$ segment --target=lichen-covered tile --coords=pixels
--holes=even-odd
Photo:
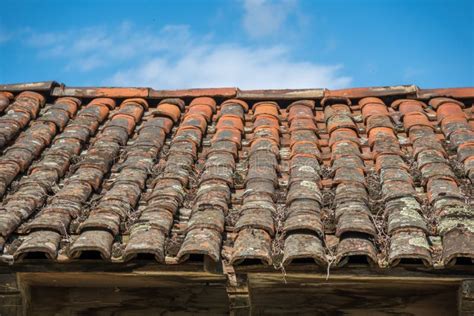
[[[207,256],[214,261],[219,261],[220,257],[221,234],[222,233],[214,229],[206,228],[195,228],[190,230],[187,234],[185,239],[177,255],[179,261],[183,261],[188,260],[190,256],[195,255],[202,255]]]
[[[337,246],[336,256],[335,263],[338,266],[343,266],[350,262],[350,257],[362,257],[370,265],[376,266],[378,261],[377,260],[377,256],[376,249],[372,241],[365,236],[352,236],[350,235],[345,238],[341,238]]]
[[[474,231],[471,224],[471,229],[467,230],[463,229],[456,229],[452,230],[448,233],[443,236],[443,251],[442,255],[443,261],[446,265],[454,265],[457,259],[462,258],[467,258],[471,260],[471,263],[474,259]]]
[[[263,264],[269,265],[272,263],[271,254],[271,237],[266,231],[259,229],[247,228],[240,231],[234,243],[233,249],[233,253],[231,259],[231,264],[239,264],[243,262],[248,259],[253,260],[259,260]]]
[[[417,230],[410,230],[406,231],[399,231],[391,234],[389,256],[389,264],[393,266],[397,265],[402,259],[415,259],[420,260],[427,266],[432,266],[432,262],[430,248],[426,237],[425,232]]]
[[[391,234],[398,230],[410,228],[416,228],[425,231],[425,233],[428,233],[426,222],[422,215],[422,211],[421,207],[419,203],[415,198],[411,197],[404,197],[402,198],[394,199],[386,202],[387,224],[387,233]]]
[[[139,225],[137,224],[132,227],[130,234],[130,240],[134,241],[127,243],[126,247],[123,253],[123,260],[128,261],[133,259],[140,255],[145,255],[149,254],[153,255],[158,262],[164,262],[165,260],[164,247],[165,249],[165,238],[166,234],[163,230],[152,225],[146,224]]]
[[[299,233],[295,233],[290,235],[285,239],[284,250],[283,264],[288,265],[295,261],[299,259],[305,260],[309,259],[313,259],[315,263],[321,266],[327,265],[327,261],[323,244],[320,237],[310,234]]]
[[[363,233],[374,237],[377,236],[377,232],[373,223],[368,214],[360,212],[349,212],[345,211],[340,213],[342,213],[337,219],[336,236],[342,236],[346,233],[353,232]]]
[[[284,222],[283,231],[289,235],[293,232],[300,232],[302,231],[313,232],[322,239],[324,235],[324,228],[320,216],[317,212],[310,212],[302,210],[295,210],[294,212],[288,213],[288,216]]]
[[[70,258],[80,258],[83,252],[95,252],[99,253],[102,259],[108,261],[111,257],[112,245],[114,237],[110,232],[102,230],[97,230],[93,231],[86,231],[81,234],[73,243],[69,248],[67,252]]]
[[[54,231],[44,230],[42,231],[36,231],[26,236],[19,248],[15,251],[14,256],[15,260],[19,261],[28,256],[28,254],[35,253],[44,253],[47,258],[51,260],[56,259],[60,241],[61,241],[61,235]]]

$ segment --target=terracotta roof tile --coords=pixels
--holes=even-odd
[[[258,264],[290,267],[309,261],[322,268],[363,263],[384,268],[416,262],[431,268],[444,268],[474,259],[474,221],[472,188],[474,180],[473,88],[424,90],[411,86],[333,90],[273,90],[244,91],[233,88],[164,91],[147,88],[70,88],[50,82],[0,86],[0,193],[3,197],[0,212],[0,256],[13,256],[15,261],[34,260],[38,254],[52,261],[68,261],[88,259],[122,262],[152,258],[162,264],[187,264],[224,261],[237,265]],[[441,240],[440,248],[433,243],[436,238]]]
[[[0,95],[0,113],[2,113],[9,105],[13,99],[14,97],[13,93],[9,92],[1,92]]]

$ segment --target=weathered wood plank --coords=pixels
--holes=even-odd
[[[296,310],[298,314],[327,315],[342,313],[349,315],[377,315],[401,313],[405,315],[456,315],[458,290],[462,280],[458,278],[407,276],[395,276],[331,275],[328,281],[323,274],[287,273],[286,274],[266,273],[237,274],[224,268],[225,275],[221,275],[203,272],[172,272],[136,271],[127,273],[113,272],[45,272],[39,273],[25,272],[19,273],[18,282],[27,286],[32,295],[27,310],[36,315],[58,314],[97,313],[126,315],[138,312],[142,314],[174,312],[184,314],[232,314],[236,315],[261,314],[293,314]],[[473,292],[469,289],[461,291],[465,297],[471,297]],[[469,310],[469,304],[462,308]]]
[[[339,268],[334,267],[329,270],[329,278],[340,277],[344,278],[349,277],[375,278],[394,277],[418,277],[426,279],[433,278],[441,278],[461,280],[464,279],[469,279],[473,277],[473,270],[471,265],[461,266],[454,266],[447,269],[437,269],[427,268],[422,265],[402,265],[388,269],[367,267],[367,265],[354,265],[352,266],[346,266]],[[315,276],[326,279],[328,273],[327,269],[319,267],[315,264],[302,264],[300,265],[293,265],[285,268],[285,274],[300,274],[304,276],[311,277]],[[279,277],[283,275],[282,271],[276,270],[272,267],[265,267],[261,265],[247,266],[235,266],[236,273],[251,274],[258,274],[262,273],[272,275]]]
[[[270,273],[256,273],[248,274],[248,278],[252,280],[258,280],[264,286],[269,286],[275,283],[284,283],[293,280],[292,282],[304,284],[310,282],[314,283],[315,282],[363,282],[384,284],[388,282],[402,282],[406,284],[461,284],[459,283],[467,277],[454,277],[442,276],[436,277],[432,276],[402,275],[372,275],[350,274],[350,273],[334,275],[320,274],[290,273],[287,272],[278,274]]]
[[[23,302],[21,290],[18,285],[17,280],[17,276],[13,272],[8,274],[0,274],[0,315],[21,315],[23,308]]]
[[[324,281],[300,283],[288,278],[286,283],[263,284],[253,278],[249,283],[251,289],[252,313],[260,315],[290,314],[309,315],[383,315],[391,314],[404,315],[456,315],[456,284],[440,284],[436,285],[419,283],[415,284],[407,284],[403,282],[388,282],[384,283]]]
[[[27,261],[15,263],[14,265],[4,264],[0,264],[0,273],[21,272],[109,272],[126,273],[140,271],[154,271],[158,273],[179,272],[204,272],[204,265],[199,263],[194,263],[174,265],[166,264],[168,265],[160,264],[150,260],[136,261],[125,263],[114,263],[95,260],[78,260],[73,262],[63,263],[58,263],[47,260],[37,260],[33,261]]]
[[[466,280],[462,282],[459,288],[458,299],[458,304],[459,314],[463,316],[470,316],[474,315],[474,279],[472,280]]]
[[[194,272],[208,274],[223,274],[222,269],[206,267],[201,263],[189,263],[176,265],[162,264],[148,260],[136,261],[125,263],[113,263],[94,260],[80,260],[72,262],[68,262],[67,264],[51,262],[47,260],[28,261],[19,262],[14,265],[0,264],[0,273],[25,272],[102,272],[121,273],[144,272],[153,272],[157,274],[164,273],[183,273]],[[427,268],[421,265],[412,265],[399,266],[389,269],[373,268],[363,265],[354,265],[341,268],[331,268],[329,272],[330,278],[340,276],[344,278],[349,276],[358,277],[356,276],[373,278],[394,277],[418,277],[427,279],[432,278],[454,279],[456,280],[469,279],[473,277],[473,270],[471,265],[450,267],[446,269],[433,269]],[[315,264],[302,264],[300,265],[293,265],[285,269],[286,274],[303,274],[311,277],[315,275],[321,278],[326,278],[327,274],[327,270],[319,267]],[[234,267],[236,273],[241,274],[249,274],[262,273],[273,274],[278,277],[282,275],[282,272],[271,267],[259,266],[238,266]]]
[[[7,274],[0,274],[0,292],[1,294],[12,293],[18,293],[19,291],[19,287],[18,289],[16,274],[14,273],[9,273]]]
[[[19,278],[21,282],[30,286],[61,286],[66,287],[70,286],[85,287],[118,287],[122,286],[138,288],[143,287],[175,287],[186,286],[195,284],[199,285],[208,284],[220,284],[225,288],[225,277],[222,275],[218,275],[199,273],[173,273],[165,274],[143,273],[106,273],[94,272],[84,273],[70,272],[66,273],[57,272],[53,273],[19,273]]]
[[[228,315],[228,303],[224,288],[208,286],[189,286],[180,288],[157,287],[149,288],[103,287],[82,288],[74,287],[63,288],[55,287],[42,287],[32,288],[32,300],[28,310],[28,314],[35,315],[138,315],[158,315],[170,313],[201,315]]]
[[[21,315],[22,311],[22,299],[21,295],[17,294],[13,294],[9,293],[11,294],[0,294],[0,315],[2,316]]]

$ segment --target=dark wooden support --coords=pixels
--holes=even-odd
[[[22,289],[17,279],[16,273],[9,273],[7,274],[0,274],[0,316],[20,315],[24,315],[28,299],[27,294],[27,289]]]
[[[0,265],[0,316],[11,315],[93,314],[97,312],[109,313],[138,311],[144,314],[174,313],[233,315],[283,314],[295,311],[310,315],[318,314],[331,315],[341,313],[349,315],[383,314],[444,316],[449,315],[474,315],[474,280],[472,276],[472,267],[468,266],[442,271],[411,267],[398,267],[388,271],[356,267],[330,270],[329,279],[326,271],[321,269],[295,266],[282,272],[257,269],[248,266],[236,267],[210,262],[188,265],[162,265],[143,262],[124,264],[118,268],[112,265],[93,265],[93,261],[85,261],[75,264],[35,264],[26,262],[16,265]]]
[[[227,283],[226,290],[228,295],[229,301],[229,311],[230,315],[237,316],[251,315],[251,302],[248,284],[247,279],[247,275],[243,274],[236,274],[232,266],[227,265],[223,263],[223,270],[227,277]]]
[[[464,316],[470,316],[474,315],[474,279],[470,280],[466,280],[462,281],[459,289],[458,298],[458,309],[459,315]]]

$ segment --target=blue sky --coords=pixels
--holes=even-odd
[[[321,87],[334,88],[407,84],[415,84],[425,88],[474,86],[474,1],[441,1],[415,0],[411,1],[371,0],[350,1],[270,0],[133,1],[49,1],[3,0],[0,15],[0,82],[5,83],[56,80],[71,86],[150,86],[158,89],[204,87],[237,86],[244,89],[259,88],[310,88]]]

